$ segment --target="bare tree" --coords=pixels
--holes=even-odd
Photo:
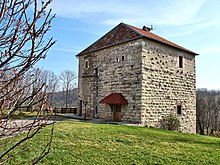
[[[214,112],[215,112],[217,107],[216,104],[216,96],[214,91],[208,91],[206,94],[206,96],[204,100],[205,102],[206,107],[204,108],[206,109],[205,113],[206,121],[205,120],[206,128],[206,134],[209,135],[210,131],[210,129],[214,129]]]
[[[206,106],[204,102],[206,92],[205,91],[197,90],[196,97],[196,119],[197,133],[201,133],[199,134],[204,135],[205,133],[205,110],[206,110],[205,108]]]
[[[0,147],[0,164],[4,163],[13,158],[16,153],[23,153],[17,151],[16,148],[24,149],[18,146],[26,144],[31,138],[35,136],[38,131],[45,125],[46,121],[38,120],[37,116],[31,123],[17,124],[12,118],[14,113],[20,108],[26,106],[26,107],[34,105],[38,107],[38,114],[41,112],[45,104],[46,90],[45,82],[41,81],[39,77],[36,73],[36,70],[30,71],[34,64],[41,59],[45,58],[48,50],[55,42],[52,37],[45,41],[45,37],[51,26],[51,22],[54,17],[55,16],[51,14],[52,10],[46,10],[51,2],[51,0],[1,0],[0,3],[0,111],[0,138],[6,138],[9,136],[15,136],[24,132],[24,131],[28,131],[25,137],[17,141],[8,147],[7,143]],[[40,156],[33,159],[32,164],[36,163],[49,152],[51,140],[53,138],[50,138],[45,148]]]
[[[58,82],[59,80],[58,76],[56,76],[54,72],[46,70],[47,71],[43,71],[42,75],[42,79],[46,82],[47,90],[46,89],[47,97],[46,106],[47,106],[46,108],[50,110],[54,108],[55,106],[54,99],[53,101],[54,97],[54,93],[57,91],[58,91],[59,86]]]
[[[59,77],[61,81],[62,85],[63,92],[65,93],[65,106],[67,109],[70,105],[71,107],[71,105],[73,98],[73,94],[72,97],[70,92],[76,87],[75,79],[76,81],[76,75],[74,71],[69,70],[65,70],[62,72],[61,73]]]
[[[220,111],[220,92],[218,91],[199,90],[197,90],[197,96],[196,100],[197,108],[196,107],[197,113],[197,132],[203,135],[205,134],[210,135],[208,134],[212,134],[216,131],[220,131],[219,129],[220,117],[219,113]]]

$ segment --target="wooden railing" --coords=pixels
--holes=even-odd
[[[77,112],[77,108],[54,108],[53,112],[56,113],[71,113],[76,114]]]

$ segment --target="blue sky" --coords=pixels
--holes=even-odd
[[[133,25],[140,28],[144,25],[148,26],[153,25],[155,29],[153,33],[165,38],[182,46],[200,54],[196,59],[197,81],[197,88],[220,89],[220,76],[217,74],[220,69],[220,12],[219,8],[220,4],[220,0],[159,0],[155,1],[145,0],[107,0],[54,0],[51,6],[56,14],[56,18],[53,23],[50,33],[57,41],[57,42],[49,52],[47,58],[37,64],[44,69],[53,71],[57,74],[66,69],[74,70],[78,74],[78,61],[75,55],[94,42],[121,22]]]

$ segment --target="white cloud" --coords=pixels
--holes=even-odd
[[[176,37],[180,37],[184,36],[189,35],[196,32],[200,30],[202,30],[206,28],[209,28],[216,25],[220,25],[220,21],[219,18],[215,17],[211,18],[213,19],[206,20],[208,19],[204,19],[202,20],[197,22],[196,20],[194,23],[181,26],[177,26],[177,29],[174,31],[172,31],[172,34],[169,34],[165,36],[169,38]]]
[[[168,4],[169,6],[162,8],[160,12],[160,16],[159,19],[155,20],[160,24],[164,24],[177,25],[183,25],[193,23],[198,12],[201,8],[205,1],[206,0],[187,0],[185,1],[178,1],[174,3],[171,1],[172,4]]]
[[[129,11],[132,9],[131,6],[124,8],[124,2],[119,0],[104,1],[98,0],[82,0],[84,1],[76,0],[64,0],[60,1],[54,1],[52,5],[52,7],[57,14],[62,17],[73,18],[87,18],[91,17],[96,16],[102,13],[105,15],[106,14],[112,14],[119,13],[123,14],[130,13]]]
[[[138,11],[139,12],[135,12],[136,9],[132,10],[129,16],[130,17],[123,16],[116,19],[110,19],[106,21],[106,23],[111,24],[116,24],[114,23],[119,21],[117,20],[126,20],[126,22],[130,22],[134,24],[142,24],[147,21],[148,23],[162,25],[175,25],[177,26],[189,24],[190,24],[196,21],[195,20],[196,15],[202,6],[204,4],[205,0],[187,0],[183,1],[164,1],[159,4],[155,4],[159,6],[155,6],[151,7],[143,6],[139,6]]]
[[[64,0],[60,1],[54,1],[52,5],[53,9],[58,16],[79,19],[90,21],[92,20],[100,23],[104,23],[112,25],[115,25],[122,21],[135,24],[135,25],[139,24],[143,24],[145,22],[153,24],[179,25],[181,25],[192,23],[197,13],[205,2],[205,0],[193,0],[175,1],[171,0],[163,1],[151,1],[150,3],[145,0],[139,0],[138,2],[133,0],[126,0],[128,1],[120,0],[103,1],[99,0],[85,0],[81,1],[77,0]]]
[[[207,46],[200,49],[200,54],[219,54],[220,56],[220,44],[218,45],[207,45]]]
[[[189,35],[197,31],[220,23],[219,18],[219,13],[212,13],[212,5],[216,6],[218,4],[211,4],[205,0],[192,0],[176,1],[172,0],[156,1],[147,2],[146,0],[141,0],[137,1],[133,0],[115,0],[106,1],[100,0],[82,0],[84,1],[76,0],[58,0],[53,2],[52,7],[57,15],[61,17],[69,18],[84,22],[91,23],[101,24],[105,25],[114,26],[122,22],[134,25],[140,27],[144,25],[153,25],[158,26],[163,28],[163,26],[174,27],[176,30],[171,32],[173,33],[165,35],[168,37],[177,37]],[[210,5],[208,10],[202,11],[208,5]],[[208,17],[209,13],[213,18]],[[80,29],[84,31],[86,29]]]

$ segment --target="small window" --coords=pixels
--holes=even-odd
[[[98,107],[96,105],[95,108],[93,112],[95,114],[93,114],[96,119],[98,116]]]
[[[182,106],[181,105],[177,105],[177,114],[180,114],[181,116],[182,110]]]
[[[125,59],[124,55],[123,57],[122,55],[122,61],[126,60]]]
[[[95,114],[98,114],[98,107],[96,105],[95,110]]]
[[[85,62],[85,67],[86,69],[89,68],[89,61],[87,59]]]
[[[116,57],[116,62],[118,63],[119,62],[119,58]]]
[[[98,75],[98,68],[95,68],[94,70],[94,74],[97,75]]]
[[[98,97],[98,85],[96,88],[96,97]]]
[[[179,68],[183,68],[183,56],[179,56],[179,61],[178,59],[179,65],[178,63],[179,67]]]

